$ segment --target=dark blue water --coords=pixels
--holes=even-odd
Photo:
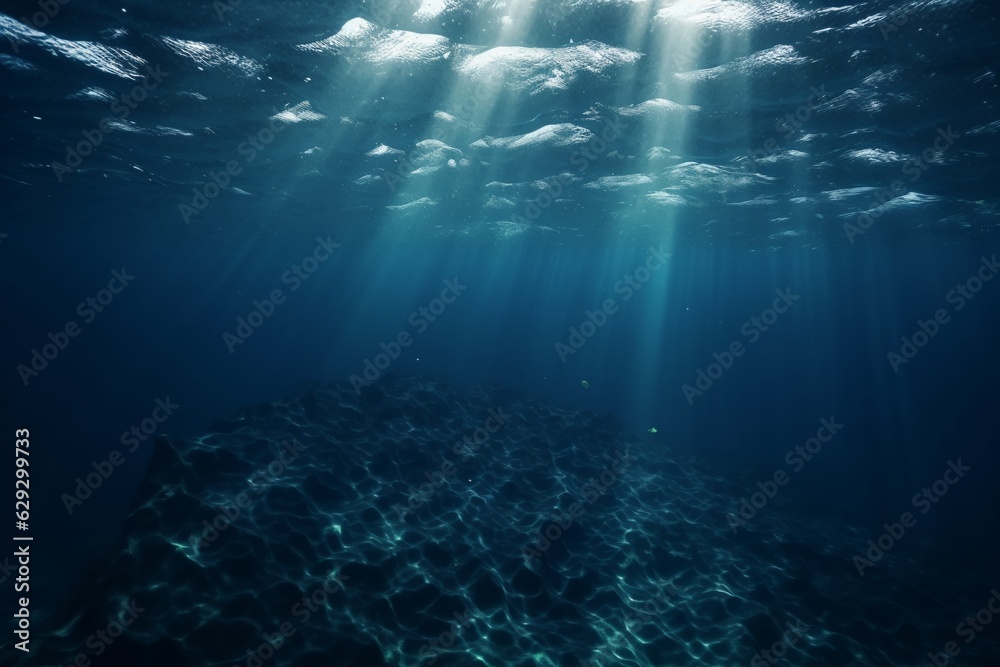
[[[30,529],[10,523],[9,538],[30,536],[30,577],[18,583],[15,556],[0,561],[5,610],[31,609],[29,630],[14,617],[0,643],[0,664],[248,665],[737,665],[1000,665],[997,459],[1000,286],[996,236],[996,11],[986,3],[575,2],[571,3],[96,3],[73,1],[0,6],[3,136],[0,266],[3,275],[2,422],[13,451],[16,429],[30,430]],[[7,463],[14,504],[15,455]],[[275,460],[281,472],[252,477]]]

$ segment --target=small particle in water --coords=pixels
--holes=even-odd
[[[588,389],[589,387],[589,383],[587,380],[583,380],[582,379],[581,384],[584,389]]]

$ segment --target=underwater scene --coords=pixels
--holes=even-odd
[[[1000,667],[1000,197],[1000,7],[985,0],[173,0],[0,0],[0,273],[2,300],[0,414],[8,522],[0,532],[1,666],[47,667]]]

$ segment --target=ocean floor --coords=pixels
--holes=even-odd
[[[59,635],[40,637],[36,664],[82,665],[81,654],[94,665],[259,667],[268,664],[304,667],[403,665],[473,666],[688,665],[922,665],[951,640],[962,648],[949,665],[995,665],[1000,649],[984,637],[968,643],[954,631],[966,614],[967,592],[893,551],[860,576],[853,560],[873,536],[849,527],[802,517],[776,499],[735,531],[728,516],[751,491],[724,479],[673,446],[668,433],[626,434],[613,416],[554,407],[525,394],[490,386],[464,391],[427,378],[389,378],[356,394],[347,382],[313,390],[279,402],[246,408],[194,440],[160,437],[117,548],[98,564],[60,622]]]

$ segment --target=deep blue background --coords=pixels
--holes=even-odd
[[[974,468],[913,530],[917,538],[896,548],[920,554],[919,541],[939,544],[935,567],[954,575],[978,571],[984,592],[993,583],[997,525],[996,384],[1000,280],[991,283],[959,313],[946,302],[947,291],[974,274],[989,249],[969,245],[754,252],[674,248],[669,262],[627,303],[613,291],[614,283],[645,261],[646,248],[640,246],[566,247],[465,240],[415,244],[392,237],[345,242],[298,291],[290,292],[280,275],[315,248],[317,232],[263,234],[252,238],[188,230],[107,235],[78,227],[53,235],[40,229],[15,230],[0,246],[0,270],[4,286],[3,429],[12,442],[15,427],[32,429],[33,576],[63,592],[72,567],[115,535],[148,459],[149,445],[140,448],[70,517],[59,498],[119,445],[120,434],[152,413],[156,399],[169,397],[182,407],[157,432],[192,437],[241,406],[280,399],[313,384],[344,381],[402,330],[415,338],[389,371],[438,375],[462,385],[493,382],[525,390],[558,404],[614,412],[628,431],[656,427],[664,444],[707,459],[719,473],[750,486],[787,467],[783,455],[815,433],[821,417],[833,417],[845,427],[781,492],[782,500],[805,512],[847,518],[877,538],[883,524],[911,509],[910,496],[940,477],[952,458]],[[75,314],[77,303],[106,285],[112,269],[124,267],[137,278],[26,388],[14,370]],[[896,375],[884,356],[940,307],[951,310],[952,321]],[[231,355],[220,336],[274,288],[284,288],[288,301]],[[580,351],[561,364],[553,346],[609,296],[621,307]],[[680,389],[737,339],[748,351],[690,407]],[[444,280],[456,278],[469,288],[423,334],[416,334],[407,316],[439,294]],[[802,297],[754,344],[739,332],[743,323],[770,305],[779,287]]]

